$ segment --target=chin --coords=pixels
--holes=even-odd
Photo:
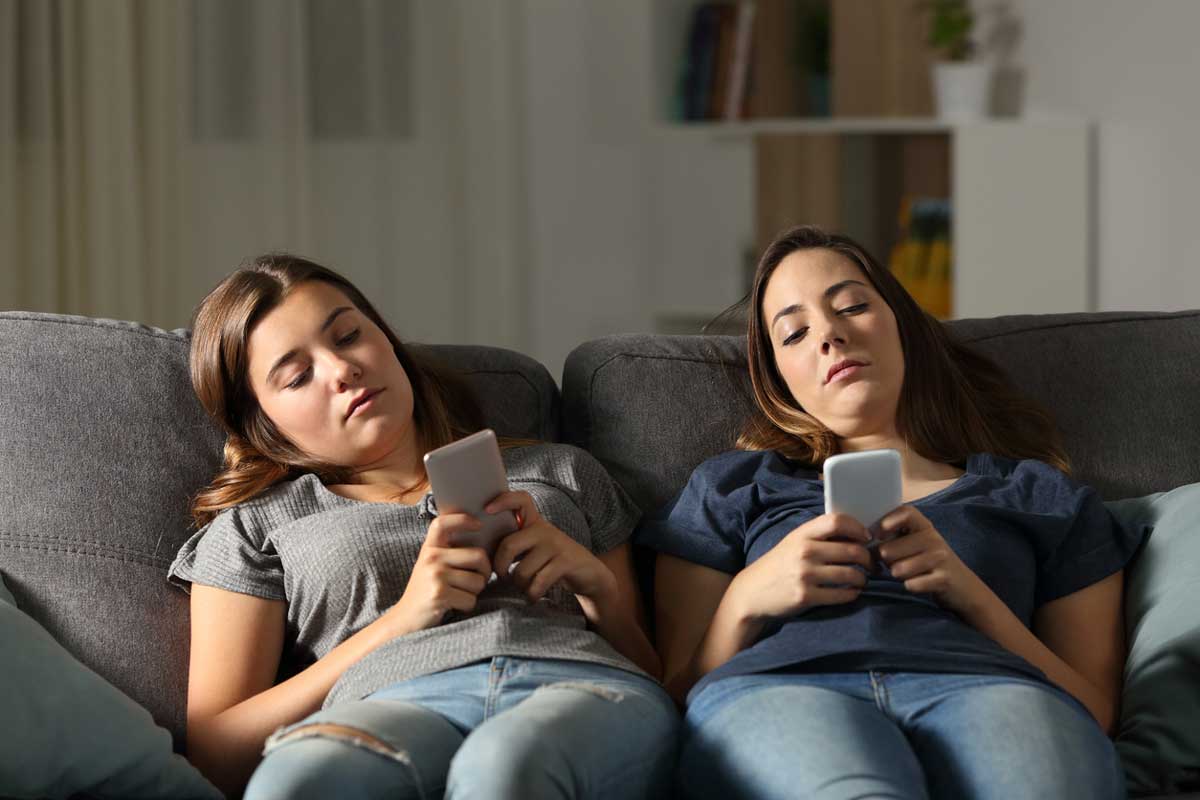
[[[837,436],[843,439],[861,437],[879,433],[884,426],[879,420],[889,419],[886,415],[875,413],[876,409],[864,407],[860,409],[842,410],[838,415],[827,420],[820,420]]]

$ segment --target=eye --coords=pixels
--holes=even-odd
[[[868,308],[869,303],[862,303],[838,310],[838,314],[843,314],[850,315],[858,313]]]
[[[804,336],[809,328],[803,327],[785,337],[782,342],[782,346],[787,346],[793,342],[801,340]]]
[[[354,329],[346,335],[336,340],[336,344],[339,346],[347,346],[357,340],[360,334],[360,329]]]
[[[311,370],[307,368],[300,373],[297,377],[287,384],[286,383],[285,388],[290,390],[297,389],[305,383]]]

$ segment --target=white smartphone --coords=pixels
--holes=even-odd
[[[455,535],[455,545],[482,547],[492,556],[499,541],[518,528],[516,514],[508,510],[489,515],[484,513],[483,508],[501,493],[508,491],[508,482],[495,434],[491,429],[485,429],[425,454],[424,463],[438,513],[466,513],[475,517],[483,524],[479,531],[462,531]]]
[[[825,507],[825,513],[844,513],[853,517],[867,528],[872,537],[869,548],[880,544],[878,524],[883,517],[900,505],[902,500],[901,461],[899,451],[892,449],[880,449],[834,455],[825,461],[823,470]]]

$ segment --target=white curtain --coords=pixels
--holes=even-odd
[[[499,85],[488,97],[514,94],[516,42],[508,35],[516,27],[497,3],[480,6],[464,0],[0,0],[0,309],[25,309],[134,320],[165,327],[182,327],[202,295],[243,259],[265,250],[284,249],[321,259],[354,279],[406,336],[445,341],[492,341],[517,347],[518,309],[494,283],[476,288],[475,275],[513,278],[519,252],[519,146],[516,114],[500,104],[462,100]],[[502,224],[507,255],[463,235],[473,221],[484,234]],[[509,310],[486,329],[462,322],[489,318],[485,308],[499,295]]]
[[[25,0],[1,0],[0,5],[0,227],[0,306],[123,316],[142,312],[163,297],[165,281],[148,266],[163,255],[174,232],[166,209],[173,176],[154,172],[153,163],[174,164],[178,159],[177,117],[171,103],[171,80],[178,52],[164,33],[172,28],[178,9],[171,4],[29,2]],[[158,66],[153,71],[141,68],[148,62]]]

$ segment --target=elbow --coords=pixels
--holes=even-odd
[[[222,747],[222,739],[214,724],[215,720],[211,718],[189,718],[187,723],[186,746],[186,759],[227,797],[240,797],[250,776],[235,768],[238,759],[232,757],[227,747]]]
[[[689,670],[685,667],[670,671],[664,676],[663,687],[679,708],[685,708],[687,696],[695,682]]]
[[[1110,739],[1116,735],[1119,726],[1120,714],[1120,705],[1119,694],[1114,691],[1097,691],[1087,698],[1078,697],[1091,714],[1099,726]]]
[[[1111,698],[1102,703],[1097,711],[1094,712],[1098,723],[1107,736],[1114,738],[1118,732],[1120,717],[1120,706],[1119,699],[1115,698]]]
[[[643,663],[639,664],[644,671],[656,680],[662,682],[664,675],[663,665],[660,655],[651,647],[649,651],[642,660]]]
[[[218,754],[214,753],[212,745],[213,739],[208,730],[207,720],[189,719],[187,724],[186,747],[185,755],[189,762],[209,780],[219,787],[226,795],[230,794],[228,787],[223,784],[220,766],[221,760]]]

